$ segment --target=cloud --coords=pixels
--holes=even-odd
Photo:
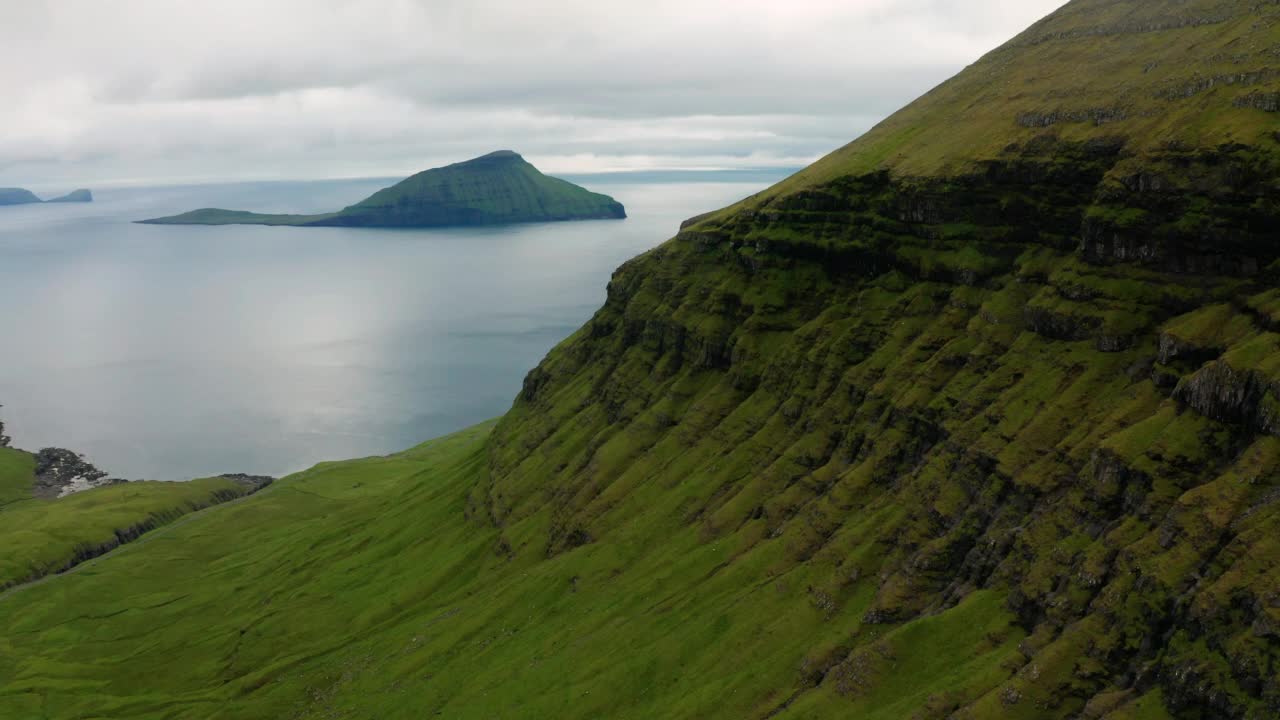
[[[858,135],[886,115],[1053,9],[1060,0],[791,0],[653,0],[643,3],[572,0],[222,0],[218,4],[166,0],[63,0],[56,3],[6,3],[0,10],[0,79],[7,100],[0,108],[0,184],[380,175],[394,175],[508,146],[558,172],[635,167],[709,167],[804,163]]]

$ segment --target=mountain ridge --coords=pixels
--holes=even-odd
[[[1192,0],[1173,9],[1163,1],[1140,6],[1103,0],[1068,3],[857,138],[755,198],[726,209],[747,208],[759,202],[802,191],[839,176],[854,176],[886,171],[900,179],[959,176],[981,169],[982,162],[1000,160],[1013,144],[1022,145],[1048,134],[1070,143],[1124,136],[1129,162],[1116,168],[1116,175],[1142,163],[1145,154],[1184,149],[1208,150],[1243,142],[1274,161],[1280,154],[1280,136],[1275,129],[1280,68],[1280,50],[1274,42],[1276,14],[1270,4]],[[1143,53],[1142,63],[1126,61],[1135,50]],[[1083,81],[1078,70],[1084,66],[1095,74]]]

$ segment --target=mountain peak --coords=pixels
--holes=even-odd
[[[511,150],[498,150],[473,159],[473,161],[478,160],[524,160],[521,155]]]
[[[504,149],[495,151],[450,165],[444,168],[471,169],[469,168],[513,168],[522,166],[533,167],[519,154],[511,150]],[[434,168],[423,172],[437,172],[443,168]]]

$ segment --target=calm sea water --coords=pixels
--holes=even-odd
[[[109,473],[132,479],[183,479],[224,472],[283,474],[326,460],[392,452],[500,414],[509,407],[526,372],[601,305],[610,274],[621,262],[672,237],[682,219],[729,203],[763,188],[772,178],[734,176],[732,182],[680,182],[649,176],[643,182],[615,177],[578,180],[625,203],[630,219],[453,230],[145,226],[130,221],[209,206],[265,211],[317,212],[349,204],[388,184],[387,180],[266,183],[98,191],[95,204],[0,207],[0,415],[18,447],[62,446],[76,449]]]

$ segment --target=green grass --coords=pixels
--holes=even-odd
[[[779,546],[737,555],[731,542],[705,544],[688,528],[657,543],[643,527],[623,528],[615,542],[583,547],[547,560],[502,551],[503,531],[466,516],[467,495],[486,473],[485,446],[491,423],[390,457],[325,464],[285,480],[245,502],[201,514],[100,560],[89,569],[0,597],[0,715],[8,718],[72,716],[206,718],[331,717],[589,717],[740,717],[767,712],[803,685],[809,646],[844,636],[852,648],[890,643],[909,671],[865,701],[886,717],[925,700],[935,687],[977,693],[1007,675],[998,668],[1019,638],[995,593],[979,594],[956,610],[879,637],[880,628],[858,629],[871,585],[852,595],[850,606],[834,613],[815,603],[813,573],[802,569],[769,578]],[[818,698],[788,715],[802,718],[815,703],[840,702]]]
[[[230,480],[213,478],[181,483],[135,482],[105,486],[54,500],[37,499],[32,495],[36,459],[28,452],[0,447],[0,565],[0,590],[58,572],[89,556],[96,555],[151,529],[173,521],[193,511],[242,496],[247,492],[244,487]]]
[[[15,503],[31,499],[32,486],[34,479],[35,462],[32,454],[9,448],[0,448],[0,511]]]
[[[973,702],[1008,677],[1009,671],[1001,665],[1017,658],[1017,646],[1024,636],[1004,607],[1004,597],[992,592],[977,592],[946,613],[917,620],[893,630],[834,669],[832,681],[822,691],[808,694],[788,709],[787,717],[800,718],[856,717],[868,720],[897,720],[931,708],[935,712]]]
[[[133,482],[102,487],[54,500],[35,499],[29,495],[29,475],[26,495],[0,507],[0,545],[5,551],[0,557],[0,589],[60,571],[87,555],[97,554],[152,528],[169,523],[195,510],[245,495],[245,488],[229,480],[215,478],[176,483],[154,482]],[[11,478],[0,465],[0,481]]]
[[[416,717],[433,710],[449,717],[739,716],[774,702],[770,689],[794,683],[807,643],[833,633],[856,633],[857,612],[827,615],[814,606],[802,572],[761,585],[745,581],[771,560],[765,552],[716,577],[729,548],[704,544],[686,530],[660,548],[638,542],[583,548],[542,563],[495,553],[499,531],[465,519],[466,495],[485,472],[485,426],[388,458],[326,464],[287,480],[247,502],[199,516],[138,546],[124,548],[89,570],[0,599],[5,628],[0,645],[0,669],[15,679],[0,689],[0,715],[69,716],[84,712],[121,717],[276,717],[350,711],[365,717]],[[957,667],[919,650],[921,640],[942,624],[948,649],[999,659],[1014,639],[990,595],[969,605],[993,618],[977,626],[969,609],[948,620],[909,626],[893,640],[924,663],[915,671],[948,686],[957,682]],[[741,655],[731,668],[721,663],[725,651]],[[987,632],[1007,633],[993,648]]]

